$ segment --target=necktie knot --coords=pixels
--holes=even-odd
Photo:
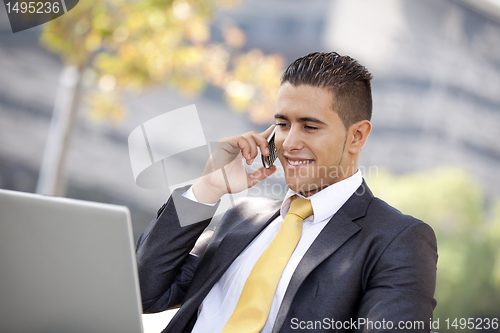
[[[292,214],[296,215],[301,218],[303,220],[309,216],[313,215],[313,210],[312,205],[310,200],[301,198],[298,198],[295,196],[291,198],[291,202],[288,214]]]

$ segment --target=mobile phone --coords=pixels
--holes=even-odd
[[[275,133],[277,126],[275,126],[270,134],[267,139],[267,140],[269,144],[269,155],[267,156],[262,155],[262,163],[264,167],[268,169],[271,168],[277,158],[277,153],[275,145]]]

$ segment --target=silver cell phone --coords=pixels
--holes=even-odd
[[[275,133],[277,126],[275,126],[270,134],[267,139],[267,140],[269,144],[269,156],[266,156],[262,155],[262,163],[264,167],[268,169],[271,168],[277,158],[277,153],[275,145]]]

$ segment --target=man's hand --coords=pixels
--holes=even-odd
[[[272,174],[276,171],[276,165],[269,169],[262,167],[252,173],[248,173],[243,163],[243,157],[250,166],[258,154],[258,147],[264,156],[269,156],[269,151],[267,138],[275,125],[272,125],[265,131],[259,134],[253,131],[241,135],[220,140],[213,151],[207,164],[203,175],[193,186],[193,193],[199,202],[211,204],[217,202],[225,193],[237,193],[251,187]]]

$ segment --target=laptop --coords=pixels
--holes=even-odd
[[[130,215],[127,207],[33,194],[0,189],[0,333],[84,333],[143,332],[140,295]]]

